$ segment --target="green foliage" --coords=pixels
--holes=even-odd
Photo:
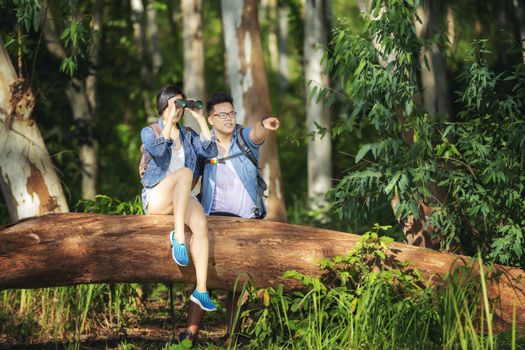
[[[236,337],[237,341],[249,336],[251,348],[305,349],[485,349],[508,348],[519,343],[507,334],[480,333],[478,328],[492,327],[494,311],[487,297],[486,289],[478,287],[485,284],[485,274],[477,275],[472,267],[458,264],[444,280],[441,286],[434,288],[426,285],[426,281],[409,264],[397,262],[389,253],[390,238],[378,235],[387,227],[375,226],[373,231],[365,233],[354,250],[347,255],[323,260],[321,265],[325,273],[321,277],[309,276],[293,271],[286,272],[282,278],[295,279],[301,288],[288,293],[282,287],[261,289],[249,286],[243,290],[241,302],[251,301],[250,308],[243,311],[241,317],[245,321]],[[480,309],[481,296],[487,308]]]
[[[366,218],[370,211],[383,206],[396,196],[400,201],[395,210],[395,216],[405,219],[412,215],[417,220],[422,214],[419,206],[423,203],[432,207],[432,214],[426,218],[428,225],[433,225],[432,234],[438,237],[443,249],[461,246],[464,252],[474,254],[479,248],[484,255],[500,263],[525,266],[525,220],[522,214],[525,210],[524,172],[525,130],[525,68],[521,62],[510,71],[497,74],[491,71],[485,58],[487,51],[485,41],[474,42],[464,73],[459,77],[464,89],[458,93],[459,112],[452,116],[441,115],[429,116],[418,101],[419,56],[422,44],[416,37],[413,20],[417,4],[411,1],[387,0],[373,1],[371,12],[365,21],[365,32],[357,36],[343,21],[335,32],[332,43],[333,51],[331,58],[326,60],[326,70],[340,79],[342,92],[353,109],[347,120],[340,122],[336,127],[349,133],[373,128],[377,139],[362,146],[355,156],[356,169],[349,170],[331,193],[335,210],[342,218]]]
[[[140,215],[144,214],[140,196],[137,196],[134,201],[124,201],[104,195],[96,195],[95,200],[80,200],[76,206],[76,211],[83,212],[91,212],[103,214],[118,215]]]

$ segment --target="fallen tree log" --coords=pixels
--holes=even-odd
[[[71,213],[67,214],[51,214],[24,220],[9,226],[0,227],[0,289],[35,288],[90,283],[167,282],[194,282],[193,265],[181,268],[172,261],[168,236],[172,223],[171,216],[113,216],[93,214]],[[281,283],[288,287],[293,287],[293,281],[284,281],[279,278],[285,271],[293,270],[312,275],[321,275],[318,263],[322,258],[347,254],[359,240],[361,236],[316,228],[265,221],[217,217],[209,217],[210,245],[209,276],[208,284],[210,288],[231,289],[241,272],[249,273],[258,286],[275,286]],[[501,274],[498,281],[488,281],[488,293],[490,298],[499,300],[497,312],[503,327],[512,322],[513,307],[516,307],[516,321],[518,326],[525,327],[525,272],[519,269],[495,265],[495,271]],[[393,242],[389,250],[390,257],[402,261],[410,261],[426,278],[438,284],[454,265],[475,263],[471,258]]]

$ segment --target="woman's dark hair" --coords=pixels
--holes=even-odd
[[[167,85],[163,87],[158,93],[156,97],[156,107],[158,115],[161,116],[164,111],[168,106],[168,100],[177,95],[181,95],[185,100],[186,97],[182,90],[178,87],[174,85]]]
[[[228,102],[232,104],[233,106],[233,101],[232,97],[228,94],[224,92],[219,92],[217,93],[216,93],[208,100],[207,105],[207,113],[209,114],[215,105],[222,103]]]

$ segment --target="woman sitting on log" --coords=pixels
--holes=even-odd
[[[195,267],[197,286],[190,299],[206,311],[214,311],[216,307],[211,300],[206,285],[209,250],[207,221],[201,205],[190,193],[194,177],[199,178],[196,173],[198,156],[207,158],[217,156],[216,140],[211,134],[202,112],[202,101],[187,100],[182,90],[175,86],[169,84],[160,90],[156,98],[156,106],[160,119],[155,123],[142,129],[141,134],[144,152],[141,162],[141,170],[143,189],[141,194],[145,214],[173,214],[174,230],[168,235],[172,245],[172,257],[179,266],[186,266],[189,261],[184,232],[184,224],[188,225],[192,232],[190,243],[191,253]],[[197,121],[202,131],[200,136],[190,128],[181,128],[178,124],[186,108]]]

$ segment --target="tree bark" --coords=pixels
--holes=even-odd
[[[288,55],[288,12],[287,8],[284,3],[280,0],[278,7],[278,39],[279,73],[279,87],[281,92],[285,92],[289,85],[289,78]]]
[[[203,15],[202,0],[183,0],[181,5],[183,16],[184,57],[184,71],[183,75],[184,85],[184,91],[188,98],[197,99],[205,101],[205,71],[203,33]],[[190,127],[200,133],[200,128],[196,120],[190,116],[188,111],[184,119],[184,124]]]
[[[513,0],[513,5],[515,10],[517,21],[519,33],[519,39],[521,43],[523,63],[525,63],[525,0]]]
[[[3,39],[0,38],[0,178],[0,187],[9,212],[11,221],[15,221],[25,218],[53,212],[57,213],[69,211],[60,181],[52,164],[47,148],[34,120],[31,116],[35,103],[33,94],[27,83],[22,79],[18,79],[10,58],[4,47]]]
[[[158,34],[157,11],[154,7],[152,1],[147,1],[147,6],[146,10],[147,18],[147,22],[148,52],[150,57],[153,76],[157,77],[161,66],[163,62],[162,55],[160,48]]]
[[[229,80],[235,108],[238,114],[237,122],[241,124],[252,125],[260,121],[263,116],[272,115],[272,111],[266,71],[264,64],[259,25],[257,18],[257,0],[222,0],[222,10],[224,37],[227,55]],[[270,133],[262,147],[259,164],[262,170],[262,174],[269,186],[269,195],[265,202],[268,213],[267,217],[269,220],[286,221],[286,216],[276,138],[275,133]]]
[[[317,103],[317,95],[310,98],[312,89],[328,88],[329,84],[328,76],[324,74],[321,60],[323,56],[323,49],[317,49],[317,45],[327,45],[329,21],[330,1],[326,0],[319,1],[307,0],[305,11],[305,29],[304,40],[306,108],[307,114],[307,129],[314,135],[308,144],[308,196],[312,209],[321,209],[327,205],[325,195],[332,186],[332,167],[331,156],[332,150],[331,137],[329,131],[322,137],[317,134],[318,126],[329,130],[331,121],[330,111],[324,105],[322,100]]]
[[[172,261],[168,236],[172,222],[171,216],[109,216],[94,214],[72,213],[68,214],[52,214],[23,221],[11,226],[0,227],[0,288],[38,288],[85,283],[178,282],[194,282],[193,264],[182,269]],[[209,217],[210,252],[208,284],[210,288],[231,289],[240,274],[249,274],[257,286],[276,286],[283,283],[286,288],[298,287],[293,281],[279,279],[285,271],[294,270],[313,276],[320,276],[322,272],[318,264],[322,258],[345,255],[354,248],[361,236],[317,228],[265,221],[220,217]],[[497,265],[493,268],[501,275],[498,281],[488,278],[488,293],[490,298],[499,298],[496,311],[503,325],[508,326],[512,321],[512,308],[516,306],[516,319],[518,326],[525,326],[525,271]],[[388,257],[398,261],[409,261],[432,283],[439,284],[452,268],[459,265],[477,266],[477,260],[462,256],[434,251],[394,242],[389,248]]]
[[[435,43],[425,43],[420,55],[421,77],[421,82],[422,94],[425,109],[432,117],[439,113],[450,113],[450,104],[448,94],[448,82],[445,61],[440,47]],[[427,41],[432,39],[436,33],[440,32],[440,23],[444,23],[445,9],[442,2],[435,0],[422,0],[418,7],[417,13],[423,23],[416,21],[416,32],[419,39]],[[428,63],[428,68],[425,62],[425,58]]]
[[[95,199],[98,170],[98,143],[94,135],[94,130],[96,122],[97,100],[96,92],[98,61],[99,63],[100,40],[102,28],[103,0],[96,0],[93,22],[93,27],[95,34],[89,46],[89,64],[87,77],[83,79],[72,77],[65,90],[66,95],[69,101],[75,122],[79,132],[79,157],[81,165],[82,177],[81,194],[84,199]],[[47,1],[43,0],[42,7],[44,17],[44,37],[48,51],[58,59],[63,60],[68,56],[60,40],[52,10]]]

